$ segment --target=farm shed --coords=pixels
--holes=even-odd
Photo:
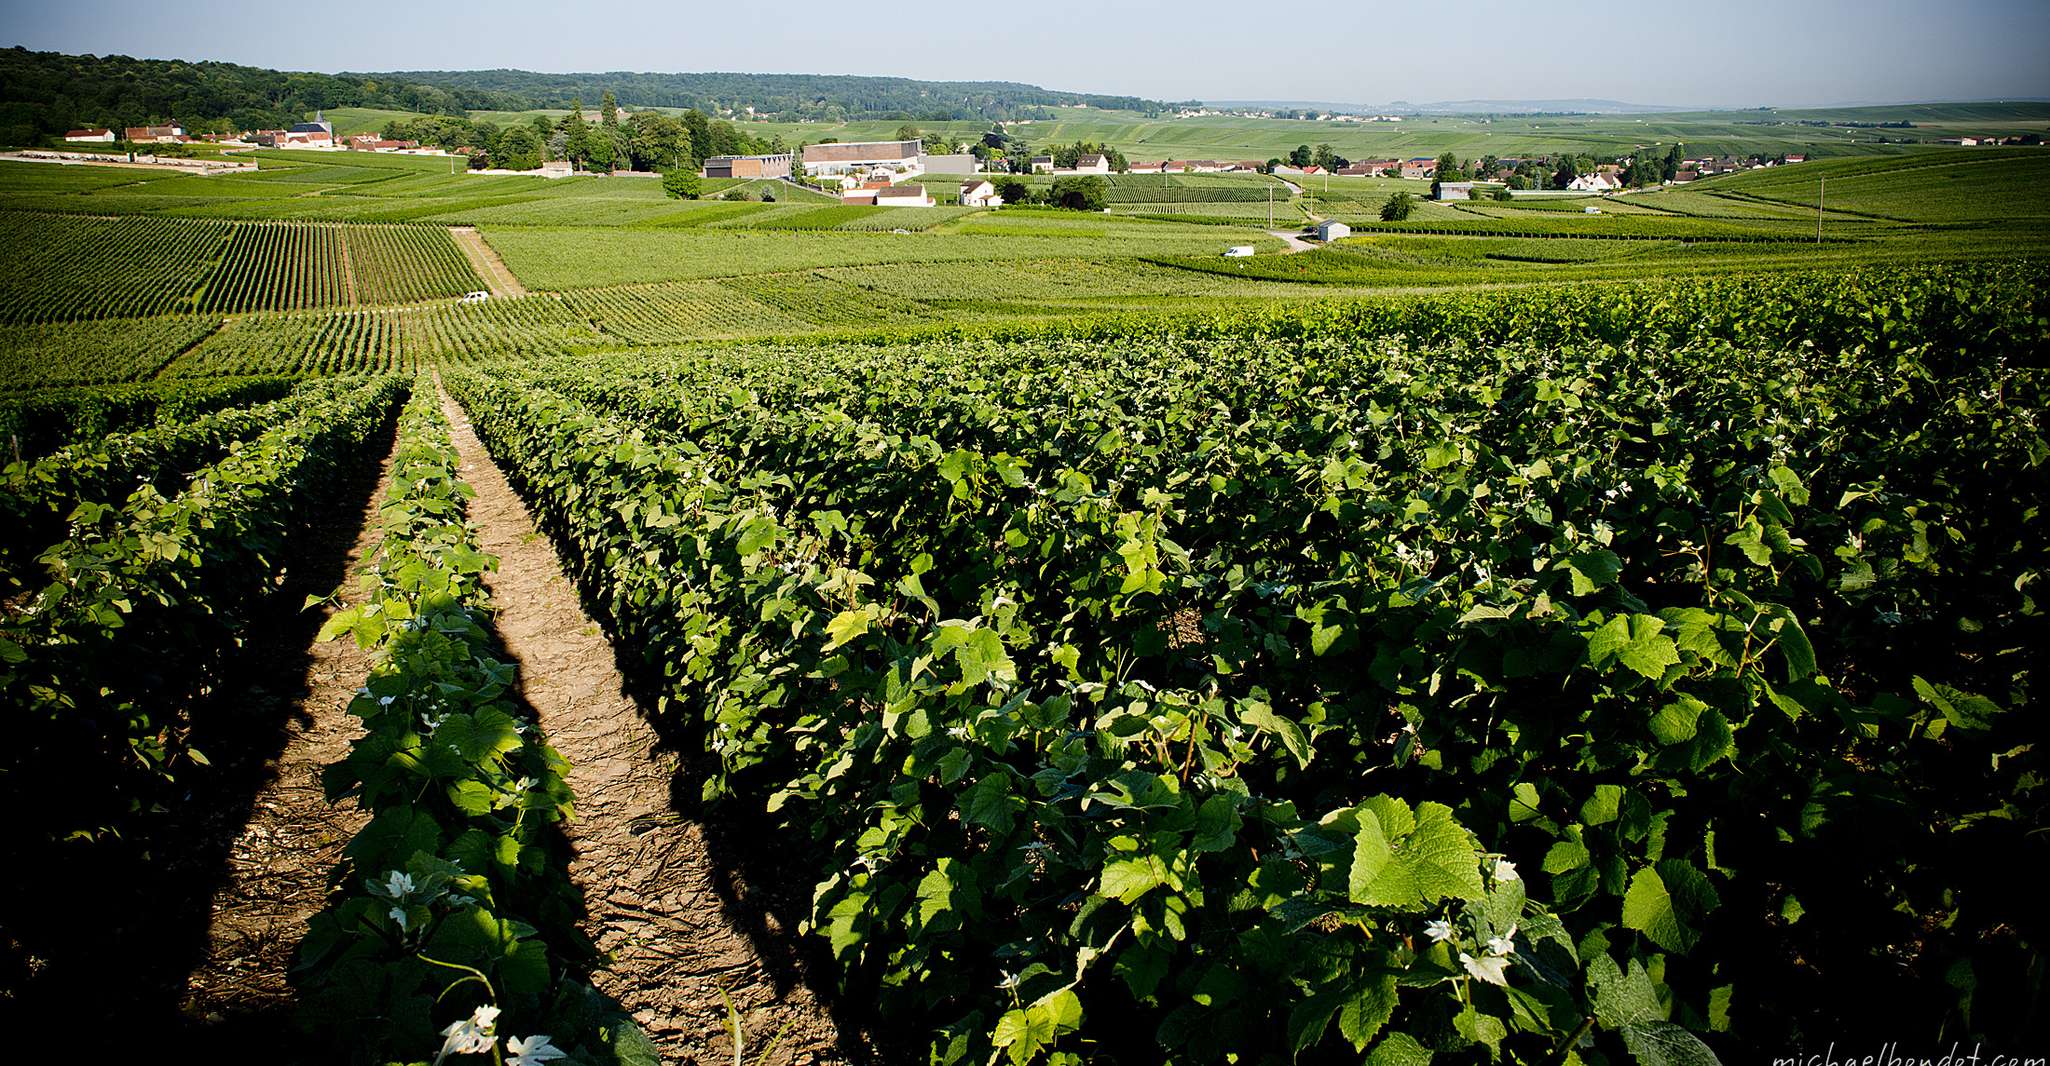
[[[1315,229],[1315,234],[1319,240],[1327,242],[1350,236],[1352,231],[1349,225],[1340,221],[1327,219],[1318,223]]]
[[[964,175],[977,173],[979,169],[974,156],[966,153],[956,153],[941,155],[921,154],[918,159],[920,169],[929,174],[959,174]]]

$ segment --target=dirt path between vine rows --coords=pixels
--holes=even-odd
[[[328,879],[347,844],[368,819],[355,803],[328,804],[320,779],[323,768],[346,757],[362,725],[346,708],[370,672],[371,654],[346,637],[306,646],[303,695],[293,707],[272,709],[289,723],[282,748],[263,768],[269,773],[226,857],[225,878],[213,897],[205,956],[189,977],[181,1013],[200,1026],[200,1043],[239,1044],[264,1038],[252,1029],[273,1033],[287,1026],[294,998],[285,976],[309,919],[325,903]],[[360,524],[342,574],[340,603],[319,610],[320,622],[361,597],[358,575],[371,563],[383,536],[378,512],[390,486],[392,455],[384,456],[373,491],[363,505]],[[245,695],[257,707],[278,697],[258,689]]]
[[[479,276],[489,287],[494,296],[503,297],[524,296],[527,291],[497,253],[473,226],[450,227],[450,234],[469,260]]]
[[[608,640],[585,612],[556,555],[478,439],[461,406],[443,397],[464,478],[477,492],[469,507],[483,550],[499,557],[499,569],[487,579],[498,634],[519,668],[522,692],[550,743],[571,763],[577,818],[566,830],[576,855],[569,872],[585,894],[588,933],[615,961],[595,976],[597,987],[626,1006],[670,1063],[728,1063],[734,1058],[720,991],[724,987],[742,1013],[749,1066],[842,1062],[836,1026],[807,986],[773,970],[753,947],[741,915],[731,913],[717,886],[735,875],[713,867],[702,826],[677,815],[670,799],[677,764],[627,695]],[[758,1056],[787,1024],[787,1033],[772,1058]]]

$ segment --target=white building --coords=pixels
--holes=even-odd
[[[961,183],[959,198],[962,206],[971,207],[1000,207],[1003,203],[1002,197],[996,193],[992,184],[986,180],[975,180]]]
[[[1112,171],[1106,156],[1091,153],[1079,155],[1075,165],[1072,169],[1064,171],[1057,170],[1056,173],[1082,174],[1098,174],[1107,175]]]
[[[1328,242],[1350,236],[1352,232],[1349,225],[1340,221],[1327,219],[1318,223],[1315,229],[1315,234],[1320,241]]]
[[[879,172],[908,177],[923,172],[920,162],[923,142],[915,139],[907,141],[831,143],[808,145],[803,148],[801,158],[806,174],[815,177],[867,177]]]
[[[1032,173],[1051,173],[1054,169],[1054,159],[1051,155],[1033,156],[1030,161],[1030,169]]]
[[[923,185],[913,183],[894,186],[876,191],[875,198],[876,205],[882,207],[935,207],[935,202],[926,192]]]
[[[1568,185],[1568,190],[1601,193],[1610,192],[1620,188],[1620,184],[1599,173],[1579,175]]]
[[[111,128],[88,128],[68,131],[65,137],[66,142],[91,143],[113,143],[118,137]]]

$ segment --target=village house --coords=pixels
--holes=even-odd
[[[959,203],[965,207],[1000,207],[1003,203],[1003,198],[995,192],[994,186],[988,180],[974,180],[961,183],[959,194]]]
[[[1075,165],[1071,168],[1056,168],[1052,173],[1064,175],[1091,174],[1109,174],[1111,169],[1107,158],[1100,154],[1086,153],[1078,156]]]
[[[787,178],[791,175],[793,156],[788,153],[742,156],[717,156],[706,159],[700,175],[706,178]]]
[[[1054,168],[1054,159],[1051,155],[1033,156],[1030,161],[1030,172],[1035,173],[1051,173]]]
[[[1162,174],[1163,162],[1130,162],[1128,166],[1128,173],[1137,174]]]
[[[1675,184],[1683,184],[1698,180],[1701,176],[1698,171],[1691,169],[1681,169],[1676,171],[1670,183]]]
[[[1784,157],[1784,161],[1788,164],[1796,164],[1805,162],[1808,158],[1803,154],[1789,154]]]
[[[1378,177],[1390,170],[1399,169],[1400,163],[1395,160],[1368,160],[1366,161],[1356,161],[1338,169],[1335,173],[1341,176],[1368,177]]]
[[[114,131],[108,128],[89,128],[68,130],[64,138],[67,142],[90,143],[112,143],[117,139]]]
[[[277,143],[277,147],[336,147],[332,123],[323,118],[321,112],[317,110],[314,121],[295,124],[285,131]]]
[[[1398,172],[1400,178],[1415,180],[1432,178],[1435,174],[1436,165],[1434,160],[1426,158],[1417,158],[1404,161],[1400,164]]]
[[[922,173],[918,160],[922,153],[922,140],[913,139],[905,141],[828,143],[803,146],[801,158],[806,174],[816,178],[854,178],[858,181],[880,177],[891,182]]]
[[[420,148],[420,142],[411,140],[396,140],[384,139],[374,134],[355,135],[346,139],[346,147],[352,150],[394,153],[409,151]]]
[[[122,139],[131,143],[183,143],[188,139],[182,126],[174,122],[170,124],[161,126],[130,127],[124,130]]]
[[[1576,177],[1566,187],[1572,191],[1603,193],[1614,191],[1621,187],[1620,183],[1598,172],[1588,174],[1583,174]]]
[[[882,207],[935,207],[935,201],[926,192],[923,184],[909,183],[877,190],[875,194],[875,205]]]

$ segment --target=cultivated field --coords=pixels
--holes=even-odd
[[[469,176],[428,158],[261,151],[255,175],[206,178],[0,162],[0,684],[12,735],[0,751],[0,853],[0,1001],[33,1017],[97,1017],[75,1033],[83,1057],[140,1034],[178,1061],[461,1062],[465,1020],[560,1049],[565,1063],[1495,1063],[1674,1066],[1748,1062],[1875,1028],[2018,1047],[2040,1032],[2043,826],[2045,769],[2030,704],[2043,646],[2050,152],[1924,149],[1772,168],[1623,196],[1419,205],[1405,222],[1378,219],[1398,180],[1119,176],[1108,210],[846,207],[759,182],[750,201],[672,200],[646,178]],[[1310,138],[1257,123],[1186,125],[1082,113],[1043,132],[1178,156]],[[1401,136],[1470,153],[1626,138],[1635,119],[1405,122]],[[1670,115],[1653,136],[1721,121],[1746,151],[1788,128]],[[1354,236],[1302,252],[1283,241],[1317,217],[1352,221]],[[2041,124],[2038,104],[1992,117]]]

